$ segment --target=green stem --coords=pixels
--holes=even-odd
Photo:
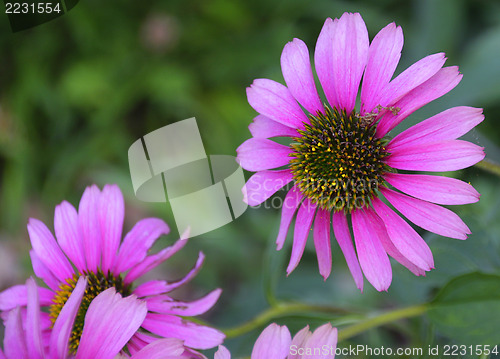
[[[333,314],[344,314],[348,313],[346,310],[334,307],[314,305],[310,305],[299,303],[280,303],[261,313],[254,318],[247,322],[235,327],[221,330],[226,334],[226,338],[232,338],[240,336],[266,324],[272,320],[280,317],[303,313],[304,312],[317,312]]]
[[[424,304],[419,304],[421,305],[417,305],[405,308],[386,312],[374,317],[368,318],[339,331],[339,335],[338,339],[339,341],[348,339],[357,335],[365,331],[397,320],[418,316],[424,314],[428,309],[428,305]]]
[[[493,161],[489,159],[485,159],[474,165],[477,167],[484,170],[496,175],[500,176],[500,164]]]

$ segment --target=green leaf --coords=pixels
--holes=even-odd
[[[429,318],[440,332],[455,340],[460,344],[487,344],[494,345],[498,344],[500,329],[500,276],[480,273],[470,273],[453,279],[441,289],[433,301],[428,314]]]

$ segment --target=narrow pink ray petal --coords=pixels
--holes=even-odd
[[[314,57],[315,68],[319,79],[326,97],[331,107],[339,108],[338,103],[333,72],[334,64],[333,66],[334,38],[338,19],[327,18],[318,37],[315,50]]]
[[[382,221],[370,208],[353,210],[352,219],[353,231],[360,264],[364,274],[370,283],[379,291],[386,291],[390,285],[392,278],[392,271],[390,262],[386,252],[382,245],[382,240],[388,240],[383,238],[387,233]]]
[[[167,282],[165,281],[156,280],[152,280],[139,285],[133,290],[133,294],[134,294],[139,298],[143,298],[149,296],[158,295],[166,292],[165,289]]]
[[[148,311],[159,313],[172,314],[182,316],[195,316],[203,314],[212,308],[216,303],[219,298],[222,291],[221,289],[216,289],[204,297],[195,301],[191,302],[169,301],[164,300],[160,301],[155,300],[156,298],[147,299]]]
[[[205,256],[202,252],[199,252],[199,256],[195,265],[191,271],[183,278],[180,280],[173,282],[168,283],[165,287],[165,291],[163,292],[169,292],[178,288],[192,280],[199,272],[203,264]]]
[[[332,327],[330,323],[327,323],[317,328],[308,339],[305,344],[305,348],[310,348],[313,350],[318,350],[314,348],[322,348],[320,355],[314,355],[314,359],[330,359],[334,358],[337,344],[337,335],[338,337],[337,329]]]
[[[66,201],[64,201],[56,207],[54,218],[54,228],[57,239],[59,245],[78,270],[81,272],[86,268],[84,252],[83,251],[83,242],[78,220],[78,215],[76,209],[71,204]]]
[[[78,216],[82,237],[83,249],[86,261],[87,269],[90,271],[96,272],[101,260],[101,233],[98,212],[98,208],[100,192],[96,185],[91,186],[86,188],[79,203]]]
[[[55,291],[59,290],[60,281],[45,265],[39,258],[36,254],[34,250],[30,250],[29,252],[32,264],[33,270],[36,276],[44,281],[45,284],[55,292]]]
[[[237,159],[239,164],[245,169],[249,171],[260,171],[280,167],[288,164],[290,160],[289,156],[293,151],[290,147],[282,145],[267,139],[250,138],[241,144],[237,149]]]
[[[346,216],[344,213],[338,212],[334,212],[332,218],[332,223],[335,237],[342,251],[349,269],[351,273],[356,284],[357,288],[363,291],[363,275],[361,270],[356,252],[354,248]]]
[[[434,263],[432,253],[428,245],[416,231],[404,220],[380,200],[375,197],[372,201],[373,208],[384,223],[390,240],[398,251],[413,264],[426,271],[427,271],[434,267]]]
[[[122,273],[136,265],[146,258],[148,252],[152,246],[160,236],[168,234],[170,230],[167,224],[163,220],[156,218],[147,218],[139,221],[125,237],[120,247],[113,271],[116,274]]]
[[[257,115],[253,120],[249,127],[250,132],[254,138],[260,138],[283,137],[295,137],[300,136],[296,129],[286,126],[267,117],[262,115]]]
[[[335,33],[333,37],[333,75],[335,90],[338,101],[339,109],[344,109],[348,115],[354,108],[361,78],[368,60],[369,44],[368,34],[365,23],[359,13],[344,13],[338,22],[335,28]]]
[[[296,38],[291,42],[287,43],[284,48],[281,57],[281,65],[283,76],[289,90],[296,100],[308,111],[312,114],[319,112],[324,113],[324,107],[321,102],[317,92],[310,62],[309,52],[307,46],[302,40]]]
[[[375,107],[381,103],[382,91],[389,83],[399,62],[404,41],[402,29],[394,23],[390,23],[377,34],[370,45],[367,65],[365,71],[361,91],[361,109],[360,113],[363,115],[371,112]]]
[[[285,241],[292,219],[303,198],[301,193],[297,186],[293,186],[287,194],[283,202],[281,220],[279,231],[276,242],[277,246],[277,250],[281,250]]]
[[[57,278],[61,281],[70,278],[73,274],[73,269],[52,234],[43,222],[36,219],[30,218],[28,225],[28,230],[32,246],[37,256],[54,275]]]
[[[44,352],[42,340],[42,335],[40,325],[40,306],[37,286],[33,278],[29,278],[26,282],[27,294],[28,301],[27,306],[26,329],[26,342],[29,359],[40,359],[44,358]]]
[[[181,341],[176,339],[170,338],[158,340],[146,346],[139,352],[131,356],[131,359],[160,359],[177,358],[181,358],[181,356],[184,351],[184,347]]]
[[[273,120],[289,127],[302,129],[305,123],[309,122],[307,117],[287,87],[277,82],[267,79],[256,79],[251,86],[247,88],[247,96],[249,104],[259,113]]]
[[[171,337],[183,340],[186,347],[187,346],[196,349],[209,349],[218,346],[223,342],[225,335],[221,332],[215,329],[190,322],[176,316],[161,314],[149,313],[142,324],[142,327],[154,334],[166,337]]]
[[[302,357],[303,356],[298,353],[298,348],[304,348],[305,344],[312,334],[309,330],[309,325],[308,325],[295,334],[290,345],[290,348],[297,348],[297,350],[292,352],[291,350],[289,354],[286,359],[301,359]],[[293,352],[297,352],[294,355]]]
[[[461,106],[448,109],[417,124],[404,131],[391,140],[386,149],[391,150],[403,146],[410,146],[426,144],[442,141],[456,139],[465,134],[485,119],[482,113],[482,109],[464,106]]]
[[[71,334],[76,316],[80,308],[80,304],[86,289],[87,279],[83,276],[78,279],[76,286],[60,312],[54,325],[50,338],[50,354],[52,359],[66,359],[68,351],[70,334]]]
[[[251,354],[251,359],[261,359],[265,358],[282,359],[286,358],[290,350],[291,336],[287,326],[280,326],[274,323],[273,323],[265,328],[256,341]]]
[[[397,112],[386,111],[384,115],[380,120],[376,130],[376,136],[380,138],[384,136],[411,114],[428,103],[442,96],[452,90],[461,81],[462,76],[458,71],[458,67],[454,66],[441,69],[429,79],[409,92],[392,106],[399,109]]]
[[[28,302],[28,294],[27,289],[25,285],[17,285],[9,288],[5,290],[0,293],[0,311],[9,311],[17,307],[23,307],[27,306]],[[54,292],[46,288],[41,287],[37,287],[39,300],[41,306],[47,306],[51,305],[55,294]]]
[[[85,316],[85,323],[77,353],[76,359],[96,358],[109,359],[113,359],[127,343],[135,332],[138,330],[147,314],[147,309],[146,302],[139,300],[133,295],[123,298],[116,292],[114,288],[110,288],[99,294],[91,303]]]
[[[454,178],[441,176],[421,175],[407,174],[387,173],[384,177],[387,182],[399,190],[414,197],[427,201],[439,204],[450,205],[468,204],[477,202],[481,195],[469,184]]]
[[[117,251],[121,240],[124,217],[124,201],[122,193],[117,185],[105,185],[100,196],[98,206],[98,214],[100,222],[101,234],[102,261],[101,268],[104,273],[106,273],[113,268],[114,262],[117,255]]]
[[[6,322],[5,320],[5,325],[4,348],[6,357],[10,359],[18,358],[25,359],[29,358],[24,329],[21,317],[20,309],[21,308],[17,307],[12,310],[8,312]]]
[[[435,143],[411,146],[411,147],[402,146],[392,150],[391,154],[384,160],[386,164],[396,169],[422,171],[435,171],[439,172],[448,171],[453,171],[469,167],[480,161],[485,157],[484,148],[469,142],[460,140],[449,140]]]
[[[443,207],[398,193],[392,190],[384,188],[380,188],[381,192],[394,207],[412,222],[426,230],[448,237],[465,240],[471,232],[464,222],[453,212]]]
[[[315,218],[313,234],[315,247],[317,256],[320,275],[322,275],[325,281],[329,277],[332,267],[332,257],[330,235],[331,219],[331,215],[330,211],[319,208]]]
[[[256,206],[262,203],[283,187],[293,180],[293,173],[288,169],[283,170],[271,171],[261,171],[254,174],[247,182],[244,187],[244,201],[251,206]]]
[[[215,353],[214,358],[215,359],[231,359],[231,355],[228,349],[221,345],[218,347],[218,351]]]
[[[303,254],[308,237],[309,233],[317,206],[308,199],[306,198],[302,203],[298,211],[295,225],[294,234],[294,239],[293,243],[291,256],[289,264],[287,268],[287,275],[289,275],[297,266]]]

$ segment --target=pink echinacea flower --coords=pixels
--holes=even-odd
[[[451,238],[466,239],[471,230],[454,212],[439,205],[459,205],[479,201],[479,194],[471,185],[457,179],[434,175],[408,173],[404,171],[441,172],[459,170],[473,165],[484,158],[483,147],[458,139],[484,119],[481,109],[463,106],[450,108],[390,138],[388,133],[415,111],[452,90],[462,78],[457,66],[443,67],[446,59],[443,53],[428,55],[392,79],[400,58],[403,44],[402,28],[392,23],[383,28],[370,43],[366,26],[360,14],[344,13],[340,19],[327,19],[317,40],[314,56],[315,69],[326,98],[326,104],[321,100],[316,87],[307,46],[297,38],[284,47],[281,58],[281,66],[286,86],[268,79],[256,79],[247,90],[248,102],[259,114],[249,127],[252,137],[237,149],[239,163],[247,170],[255,172],[244,187],[247,204],[258,206],[286,184],[294,183],[283,201],[281,222],[277,242],[278,250],[282,248],[291,222],[296,214],[292,251],[287,273],[291,273],[300,262],[311,227],[321,276],[327,279],[332,269],[330,233],[331,227],[358,288],[363,290],[363,274],[378,291],[387,290],[393,280],[389,255],[417,275],[423,275],[434,267],[433,256],[427,244],[401,215],[423,229]],[[292,140],[289,146],[272,141],[271,137],[287,137]],[[355,107],[360,86],[360,110]],[[398,213],[381,200],[382,196],[396,209]]]

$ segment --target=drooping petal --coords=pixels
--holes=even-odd
[[[36,219],[30,218],[28,225],[28,230],[32,246],[37,256],[54,275],[57,278],[61,281],[63,281],[69,278],[73,275],[73,270],[68,260],[57,243],[54,237],[44,223]]]
[[[384,115],[380,120],[376,130],[376,136],[381,138],[411,114],[428,103],[442,96],[452,90],[461,81],[462,76],[458,71],[458,67],[454,66],[440,69],[435,75],[408,93],[398,101],[392,105],[398,111],[386,111]]]
[[[289,353],[291,340],[290,332],[286,326],[280,326],[274,323],[272,323],[261,333],[256,341],[251,354],[251,359],[271,358],[276,359],[285,359]]]
[[[308,339],[305,344],[305,348],[311,348],[311,350],[318,350],[315,348],[321,348],[320,354],[313,357],[316,359],[333,359],[335,356],[337,341],[337,329],[332,327],[330,323],[326,323],[316,329]]]
[[[85,256],[87,268],[89,271],[96,272],[101,260],[101,234],[98,211],[100,192],[96,185],[91,186],[86,188],[79,203],[78,216],[82,236],[83,250]]]
[[[214,359],[231,359],[231,355],[228,349],[223,346],[224,345],[219,345],[218,350],[215,354],[214,357]]]
[[[259,113],[273,120],[289,127],[302,129],[305,123],[309,122],[305,114],[287,87],[277,82],[267,79],[256,79],[251,86],[247,88],[247,96],[249,104]]]
[[[373,198],[372,204],[377,214],[383,221],[387,231],[389,238],[399,252],[412,263],[426,271],[427,271],[434,267],[434,263],[432,253],[428,245],[416,231],[404,220],[380,200],[377,198]]]
[[[334,212],[332,218],[332,222],[334,234],[346,260],[346,262],[356,284],[357,288],[363,291],[363,275],[361,270],[356,252],[354,248],[349,229],[347,221],[346,215],[340,212]]]
[[[122,193],[117,185],[105,185],[99,199],[99,216],[101,231],[102,262],[101,267],[102,271],[106,273],[113,268],[114,261],[117,255],[117,251],[121,240],[124,217],[124,201]]]
[[[370,45],[367,65],[365,71],[361,91],[361,114],[370,113],[375,107],[381,103],[382,91],[389,83],[399,62],[404,41],[402,29],[394,23],[390,23],[377,34]]]
[[[142,324],[147,312],[146,302],[139,300],[133,295],[124,298],[116,292],[114,288],[110,288],[99,294],[91,303],[85,317],[85,323],[77,353],[75,359],[97,358],[108,359],[112,359],[116,356]]]
[[[176,339],[170,338],[165,339],[160,339],[146,346],[141,350],[137,353],[131,356],[131,359],[159,359],[180,358],[184,351],[184,347],[182,341]]]
[[[25,359],[29,359],[28,355],[28,351],[26,341],[25,334],[22,323],[20,308],[16,307],[7,314],[7,318],[5,322],[5,328],[4,345],[5,355],[10,359],[16,358]]]
[[[283,202],[282,209],[281,221],[276,243],[277,245],[277,250],[281,250],[283,246],[285,240],[292,220],[295,213],[303,198],[301,193],[297,186],[293,186],[287,194]]]
[[[332,108],[338,106],[337,96],[335,86],[335,79],[333,75],[333,54],[334,50],[333,45],[333,40],[335,35],[336,27],[338,23],[338,19],[327,18],[318,37],[315,50],[314,57],[315,68],[319,79],[326,97],[329,103]]]
[[[324,109],[317,92],[310,62],[309,52],[307,46],[302,40],[296,38],[291,42],[287,43],[284,48],[281,57],[281,66],[283,75],[288,88],[291,93],[294,97],[306,110],[315,115],[318,111],[324,113]]]
[[[261,171],[254,174],[246,183],[244,189],[244,201],[251,206],[256,206],[262,203],[270,197],[277,191],[293,180],[293,175],[289,169],[284,170],[270,171]]]
[[[315,218],[313,236],[318,261],[320,276],[321,274],[325,280],[330,276],[332,265],[332,257],[330,237],[331,215],[329,211],[320,208],[319,207]]]
[[[78,279],[78,281],[69,298],[60,312],[54,325],[50,338],[50,354],[52,359],[65,359],[68,352],[70,333],[71,334],[76,316],[80,307],[81,301],[85,292],[87,279],[83,276]]]
[[[44,281],[44,283],[48,285],[53,291],[57,291],[59,289],[60,281],[45,265],[39,258],[36,254],[34,250],[30,250],[29,252],[32,264],[33,270],[36,276]]]
[[[384,188],[380,188],[381,192],[394,207],[412,222],[421,227],[429,231],[448,237],[460,239],[467,239],[467,234],[471,233],[469,229],[459,216],[453,212],[443,207],[398,193],[389,189]]]
[[[443,176],[420,175],[412,174],[407,174],[387,173],[384,177],[387,182],[399,190],[414,197],[427,201],[439,204],[450,205],[468,204],[477,202],[481,195],[469,184],[460,180]]]
[[[29,278],[26,282],[27,294],[28,301],[27,306],[26,333],[26,343],[29,359],[44,359],[44,353],[40,323],[40,305],[37,286],[33,278]]]
[[[140,262],[146,258],[147,253],[151,247],[160,236],[168,234],[170,230],[167,224],[163,220],[156,218],[147,218],[139,221],[125,237],[120,247],[113,271],[116,274],[124,272]]]
[[[0,293],[0,311],[8,311],[13,309],[17,307],[23,307],[27,306],[28,302],[28,294],[27,289],[25,285],[17,285],[9,288],[5,290]],[[41,287],[37,287],[38,291],[38,295],[39,301],[41,306],[48,306],[52,304],[52,300],[55,294],[50,290],[46,288]]]
[[[186,317],[187,316],[195,316],[203,314],[213,307],[219,298],[222,291],[221,289],[216,289],[204,297],[195,301],[191,302],[169,301],[161,300],[157,302],[156,297],[147,300],[148,311],[159,313],[172,314]]]
[[[289,156],[293,151],[289,146],[282,145],[268,139],[251,138],[242,143],[237,149],[237,159],[239,164],[245,169],[249,171],[258,171],[271,169],[280,167],[288,164],[290,160]]]
[[[391,154],[384,160],[386,164],[396,169],[422,171],[435,171],[439,172],[446,171],[453,171],[469,167],[480,161],[485,157],[484,148],[463,140],[450,140],[435,143],[410,146],[402,146],[392,150]]]
[[[442,141],[457,139],[468,132],[473,128],[484,120],[484,115],[482,115],[482,109],[464,106],[460,106],[448,109],[417,124],[404,131],[391,140],[386,148],[389,150],[395,149],[401,146],[410,146],[426,144]]]
[[[81,272],[86,268],[82,237],[78,221],[78,215],[76,209],[71,204],[66,201],[64,201],[56,207],[54,218],[54,228],[57,239],[59,245],[78,270]]]
[[[254,138],[260,138],[283,137],[295,137],[299,135],[296,129],[286,126],[267,117],[262,115],[257,115],[253,120],[249,127],[250,132]]]
[[[335,27],[335,32],[333,38],[333,56],[332,60],[333,66],[333,79],[338,102],[338,109],[344,109],[348,115],[354,108],[361,78],[368,60],[369,44],[368,32],[365,24],[360,14],[356,13],[352,14],[348,13],[344,13]]]
[[[142,327],[152,333],[160,336],[177,338],[183,340],[186,346],[197,349],[209,349],[218,346],[223,342],[225,335],[221,332],[215,329],[193,323],[185,320],[176,316],[163,314],[149,313],[142,324]]]
[[[383,247],[381,237],[388,235],[382,221],[370,208],[353,210],[352,217],[352,223],[354,236],[360,264],[364,274],[370,283],[379,291],[384,291],[388,289],[392,280],[392,271],[389,259],[386,252]]]
[[[302,203],[298,211],[295,226],[294,234],[294,238],[291,256],[289,264],[287,268],[287,275],[289,275],[297,266],[303,254],[316,209],[317,206],[308,199],[306,198]]]

